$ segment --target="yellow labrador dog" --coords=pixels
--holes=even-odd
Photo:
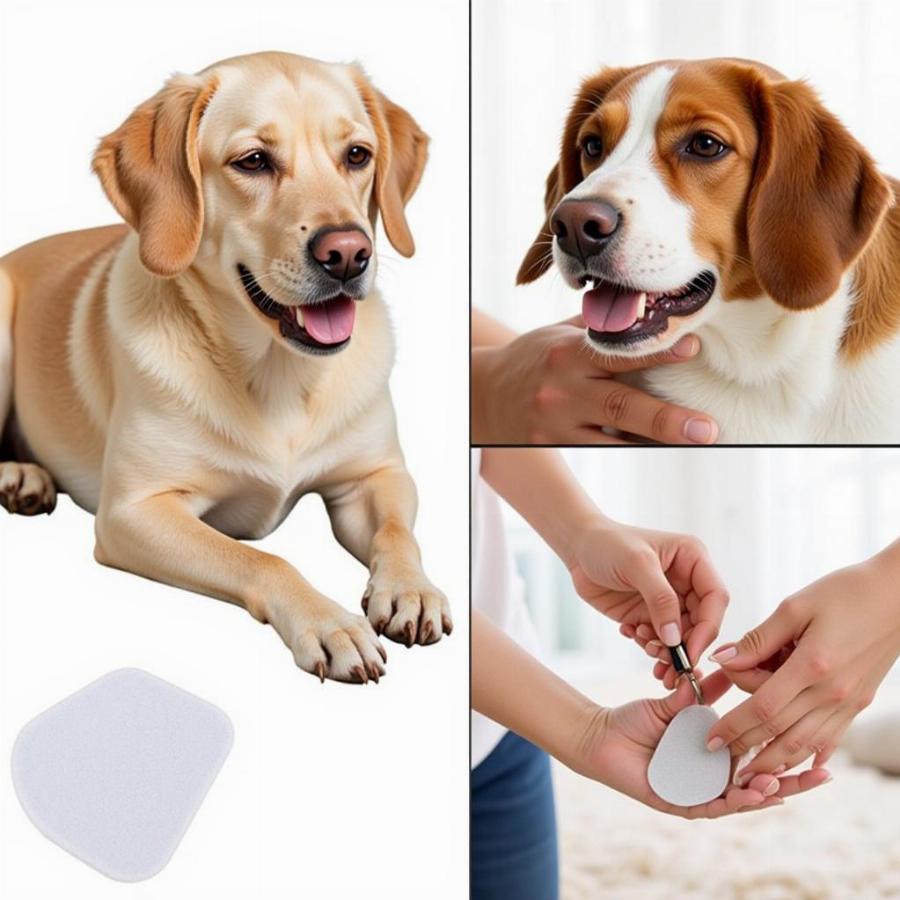
[[[378,681],[386,658],[378,633],[409,645],[434,643],[452,628],[446,597],[425,578],[413,532],[416,491],[403,463],[387,381],[394,357],[391,330],[382,299],[375,290],[374,222],[379,212],[391,244],[406,257],[415,249],[404,211],[425,167],[428,140],[409,114],[373,88],[361,69],[279,53],[262,53],[224,60],[192,76],[177,75],[100,143],[92,164],[111,202],[127,223],[41,239],[0,259],[0,423],[4,423],[0,499],[11,513],[50,512],[59,488],[96,516],[96,559],[102,563],[242,605],[259,621],[273,624],[303,670],[345,682]],[[360,617],[315,590],[288,562],[238,542],[270,533],[308,491],[323,495],[337,540],[370,569]]]

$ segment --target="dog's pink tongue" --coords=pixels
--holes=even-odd
[[[310,335],[317,341],[323,344],[339,344],[351,336],[355,319],[355,303],[350,297],[342,296],[326,303],[302,306],[303,324]]]
[[[583,317],[588,327],[597,332],[621,332],[632,326],[637,321],[641,292],[621,291],[612,285],[602,284],[601,286],[586,292],[583,298]]]

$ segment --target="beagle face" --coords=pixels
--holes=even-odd
[[[375,275],[374,224],[380,210],[389,239],[400,253],[411,256],[414,246],[403,211],[418,183],[427,155],[427,139],[410,115],[376,91],[356,67],[322,63],[288,54],[267,53],[223,61],[194,76],[176,76],[101,143],[93,163],[112,202],[139,234],[141,259],[147,270],[168,278],[191,268],[233,303],[222,313],[241,320],[248,345],[278,341],[300,353],[323,355],[339,352],[350,343],[355,323],[355,306],[371,292]]]
[[[723,60],[669,61],[628,69],[606,69],[583,84],[565,124],[559,163],[550,171],[545,198],[547,220],[519,270],[518,283],[533,281],[554,262],[571,288],[585,288],[583,314],[590,343],[604,353],[641,356],[668,349],[683,335],[713,321],[727,302],[768,296],[787,310],[803,310],[824,302],[836,291],[842,276],[866,245],[888,205],[889,188],[867,154],[803,83],[785,81],[778,73],[757,63]]]

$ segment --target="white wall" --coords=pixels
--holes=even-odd
[[[88,165],[95,143],[176,70],[195,71],[218,59],[253,50],[278,49],[334,60],[362,60],[379,88],[412,111],[432,138],[431,159],[408,214],[419,252],[404,261],[380,237],[380,282],[397,329],[398,359],[392,381],[403,447],[420,492],[419,536],[427,569],[452,600],[458,629],[450,639],[430,649],[389,646],[389,673],[380,685],[360,688],[320,683],[299,671],[276,634],[236,607],[110,570],[92,561],[93,521],[64,498],[51,518],[0,517],[0,898],[230,898],[461,897],[467,885],[468,547],[466,176],[467,140],[467,12],[465,0],[387,0],[332,3],[177,0],[137,3],[96,0],[5,0],[0,6],[0,255],[37,236],[116,221]],[[47,706],[112,668],[139,665],[220,705],[235,722],[235,747],[169,867],[149,882],[125,887],[108,880],[46,841],[26,819],[13,794],[8,771],[9,750],[20,726]],[[293,561],[316,586],[349,608],[358,609],[367,574],[335,542],[320,502],[310,497],[259,547]]]
[[[619,0],[479,0],[473,8],[473,302],[521,331],[578,313],[581,302],[553,270],[531,287],[514,288],[514,278],[521,259],[543,222],[543,180],[556,159],[564,116],[581,79],[607,64],[634,64],[661,58],[697,58],[732,55],[762,60],[792,77],[809,79],[829,106],[873,154],[884,171],[900,177],[900,84],[896,50],[900,24],[900,4],[885,0]]]
[[[564,451],[567,461],[588,492],[607,514],[626,523],[698,535],[706,544],[732,596],[721,639],[736,639],[768,615],[785,596],[838,567],[860,561],[900,536],[900,449],[789,448],[769,449],[720,448],[708,451],[671,448],[596,448]],[[522,519],[507,508],[511,545],[526,580],[528,601],[552,663],[562,671],[590,678],[645,671],[648,659],[619,636],[616,628],[575,596],[567,571]]]

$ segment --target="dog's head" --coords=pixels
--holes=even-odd
[[[427,156],[427,138],[410,115],[375,89],[358,67],[323,63],[288,54],[264,53],[222,61],[194,76],[177,75],[100,143],[92,163],[112,204],[139,235],[141,263],[153,274],[171,278],[191,267],[243,305],[256,324],[299,353],[335,353],[348,345],[355,322],[355,304],[371,291],[375,272],[374,225],[380,211],[390,243],[406,257],[415,251],[404,209],[420,180]]]
[[[555,262],[567,283],[574,288],[592,285],[583,298],[583,313],[591,343],[604,352],[642,356],[671,347],[682,335],[713,318],[724,302],[768,296],[787,310],[805,310],[822,303],[835,293],[844,272],[864,249],[890,202],[890,189],[866,152],[804,83],[786,80],[770,68],[746,60],[666,61],[633,68],[606,69],[583,83],[565,123],[559,161],[550,172],[545,193],[546,221],[517,273],[519,284],[535,280]]]

